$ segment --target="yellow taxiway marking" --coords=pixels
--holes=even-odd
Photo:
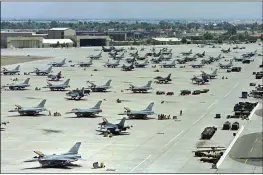
[[[251,148],[250,152],[254,151],[253,150],[253,148]]]
[[[246,164],[248,160],[247,158],[244,163]]]
[[[258,137],[254,142],[255,144],[258,140]]]

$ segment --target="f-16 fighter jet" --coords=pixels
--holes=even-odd
[[[154,113],[154,111],[152,110],[154,103],[152,103],[154,102],[150,103],[148,107],[146,109],[137,111],[132,110],[126,107],[123,108],[126,110],[124,113],[117,114],[120,115],[126,115],[130,118],[128,119],[135,118],[139,118],[146,119],[148,115],[153,115]]]
[[[201,63],[197,64],[198,63],[190,65],[194,68],[201,68],[205,65]]]
[[[120,64],[120,60],[118,60],[114,63],[108,63],[110,62],[105,63],[104,67],[113,68],[115,68],[119,66]]]
[[[188,52],[182,52],[179,54],[186,55],[191,55],[192,53],[192,49]]]
[[[66,114],[69,114],[74,113],[78,116],[76,117],[92,117],[102,112],[102,108],[101,110],[100,108],[102,101],[99,101],[94,107],[86,109],[73,109],[69,112],[66,112]]]
[[[46,70],[41,70],[37,68],[35,68],[35,71],[29,73],[34,73],[39,76],[45,76],[51,73],[52,69],[52,66],[51,66]]]
[[[59,81],[62,77],[61,70],[57,75],[51,74],[50,74],[46,77],[50,79],[49,81]]]
[[[100,125],[100,130],[96,130],[99,132],[106,132],[111,133],[117,135],[119,135],[122,131],[126,131],[126,130],[131,128],[133,126],[125,126],[125,122],[126,118],[125,117],[117,124],[113,124],[109,122],[108,121],[106,118],[103,118],[103,122],[98,124]]]
[[[124,51],[121,55],[117,55],[113,56],[114,61],[115,60],[118,60],[124,58]]]
[[[34,107],[23,107],[19,105],[15,105],[17,108],[14,109],[7,112],[17,112],[22,116],[33,116],[37,115],[41,112],[46,111],[46,108],[44,108],[45,102],[46,104],[46,99],[45,99],[43,100],[42,100],[40,104],[38,106]]]
[[[81,67],[89,67],[93,64],[93,60],[91,58],[89,62],[80,62],[77,64],[75,65],[79,65]]]
[[[19,65],[14,69],[9,70],[3,67],[2,73],[5,75],[13,75],[18,74],[18,76],[20,72],[19,68],[20,70],[20,65]]]
[[[208,78],[203,76],[200,78],[195,76],[191,79],[193,83],[200,85],[201,84],[206,84],[204,83],[209,82]]]
[[[11,90],[20,90],[25,89],[25,88],[30,86],[29,83],[30,78],[27,78],[23,83],[19,83],[15,84],[15,83],[8,84],[4,86],[1,87],[7,87]]]
[[[255,56],[257,54],[257,50],[253,51],[255,52],[251,52],[244,54],[242,54],[242,57],[245,58],[249,58]]]
[[[152,89],[151,85],[152,83],[152,81],[148,81],[148,83],[144,86],[135,86],[131,84],[130,83],[130,88],[126,90],[130,90],[134,92],[134,93],[139,92],[147,92],[147,91]]]
[[[149,65],[149,61],[148,60],[144,60],[146,61],[142,63],[135,62],[135,67],[138,68],[143,68],[148,65]]]
[[[112,46],[108,48],[107,48],[103,46],[102,47],[102,51],[105,52],[110,52],[115,49],[114,48],[113,46]]]
[[[83,97],[85,96],[84,91],[84,87],[80,90],[78,89],[67,92],[66,95],[66,96],[70,97],[67,99],[75,100],[79,100]]]
[[[220,68],[224,69],[228,69],[232,67],[233,65],[233,59],[231,59],[229,63],[225,64],[219,63]]]
[[[159,65],[163,68],[175,68],[176,64],[176,62],[175,64],[176,60],[174,60],[170,63],[164,63]]]
[[[132,71],[134,68],[134,61],[129,65],[124,65],[123,63],[122,70],[123,71]]]
[[[227,53],[231,52],[230,47],[229,49],[225,49],[227,50],[223,49],[222,48],[221,52],[226,53]]]
[[[102,52],[101,52],[97,55],[91,55],[87,58],[89,58],[93,60],[99,60],[102,56]]]
[[[55,84],[57,85],[52,84],[49,82],[47,82],[48,85],[42,88],[50,88],[51,91],[58,90],[65,90],[65,89],[70,87],[69,84],[70,79],[67,79],[64,83],[60,84]]]
[[[159,82],[157,83],[164,83],[165,84],[171,81],[172,81],[171,78],[171,73],[166,77],[164,77],[158,76],[153,79],[155,79]]]
[[[199,53],[195,54],[197,57],[202,58],[205,56],[205,51],[201,54]]]
[[[66,63],[66,58],[64,59],[60,62],[52,62],[47,65],[52,65],[54,67],[63,67]]]
[[[48,155],[41,153],[43,152],[37,151],[35,151],[33,152],[39,156],[36,156],[31,159],[24,161],[25,162],[34,162],[38,161],[42,166],[43,167],[64,167],[72,165],[73,164],[71,163],[79,160],[83,160],[78,152],[81,144],[81,142],[77,142],[68,152],[56,155],[57,154]]]
[[[207,73],[203,71],[200,72],[202,72],[202,76],[205,76],[209,78],[209,79],[213,79],[216,78],[217,74],[217,70],[219,69],[215,69],[212,73]]]
[[[112,80],[108,80],[105,85],[96,85],[93,83],[89,81],[86,83],[90,83],[92,85],[87,89],[90,89],[94,92],[105,92],[106,90],[111,88],[110,83],[111,85]]]

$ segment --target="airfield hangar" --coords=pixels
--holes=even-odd
[[[108,46],[110,41],[110,40],[109,36],[98,36],[80,35],[76,35],[76,31],[72,29],[68,28],[52,28],[48,30],[43,34],[37,34],[34,32],[17,32],[1,31],[1,48],[30,48],[57,47],[63,45],[67,46],[68,47],[77,47],[100,46]]]

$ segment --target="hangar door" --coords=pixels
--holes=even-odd
[[[80,47],[91,46],[106,46],[106,40],[104,39],[80,39]]]

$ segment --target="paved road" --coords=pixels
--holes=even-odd
[[[262,131],[261,133],[254,133],[245,135],[239,138],[231,150],[229,154],[230,158],[241,163],[257,166],[261,166],[261,168],[263,164],[262,145],[262,141],[263,135]]]

